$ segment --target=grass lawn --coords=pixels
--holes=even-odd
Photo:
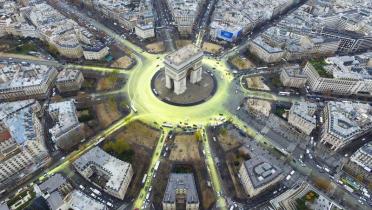
[[[231,64],[239,70],[247,69],[250,68],[254,67],[254,65],[251,61],[247,59],[243,59],[242,57],[238,56],[234,56],[234,57],[230,59]]]
[[[309,61],[310,63],[316,70],[321,77],[328,78],[333,78],[333,75],[327,72],[324,68],[325,64],[326,65],[328,64],[323,60],[313,60]]]
[[[37,51],[37,48],[35,44],[28,42],[30,43],[26,43],[18,46],[7,52],[9,53],[22,54],[26,55],[29,53],[27,52],[33,51]]]

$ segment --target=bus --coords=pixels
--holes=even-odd
[[[147,174],[145,174],[143,178],[141,184],[142,182],[142,186],[145,182],[147,177]]]
[[[130,105],[132,106],[130,106],[134,113],[137,113],[137,110],[133,104]]]
[[[278,94],[281,96],[290,96],[291,93],[289,92],[279,92]]]
[[[266,69],[269,67],[265,66],[261,66],[263,67],[258,67],[255,69],[259,70]]]
[[[164,127],[173,128],[173,124],[168,122],[164,122],[162,125]]]
[[[104,140],[104,138],[102,136],[94,145],[96,146]]]
[[[158,160],[155,165],[154,170],[156,171],[158,169],[160,162],[159,160]]]

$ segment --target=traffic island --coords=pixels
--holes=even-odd
[[[185,92],[179,95],[176,94],[173,90],[166,87],[165,76],[165,72],[163,68],[156,73],[152,79],[151,84],[152,92],[162,101],[169,104],[177,106],[192,106],[200,104],[205,102],[209,100],[215,93],[217,89],[217,82],[215,76],[209,71],[202,71],[202,79],[197,83],[193,84],[189,81],[186,82],[186,86],[187,88]]]

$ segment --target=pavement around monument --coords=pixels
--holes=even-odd
[[[183,94],[178,95],[173,92],[173,89],[166,88],[165,83],[165,77],[164,70],[160,70],[154,77],[152,81],[152,89],[154,94],[161,100],[172,105],[181,106],[190,106],[199,104],[204,102],[208,100],[212,97],[215,92],[217,88],[217,84],[214,77],[212,73],[207,73],[211,71],[203,70],[202,75],[202,80],[197,83],[193,84],[188,81],[186,85],[187,89]]]

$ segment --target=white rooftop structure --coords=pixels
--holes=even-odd
[[[32,99],[28,100],[13,102],[4,103],[0,104],[0,123],[3,123],[8,129],[12,137],[17,143],[21,145],[27,141],[31,141],[36,140],[37,136],[37,132],[34,128],[33,112],[34,106],[37,102]]]
[[[327,103],[329,115],[328,120],[328,132],[332,134],[341,140],[346,141],[350,140],[362,133],[372,128],[372,107],[368,104],[355,103],[347,102],[339,102],[331,101]]]
[[[131,164],[120,160],[112,156],[104,151],[98,147],[95,147],[89,151],[76,160],[73,164],[77,170],[85,176],[90,176],[92,172],[88,173],[87,171],[90,168],[94,167],[98,170],[104,172],[107,179],[105,186],[101,186],[105,191],[112,192],[118,192],[122,191],[123,185],[126,184],[126,180],[130,180],[132,175],[132,171]],[[125,192],[127,187],[125,186]]]
[[[73,100],[69,100],[60,102],[52,103],[51,103],[48,110],[53,119],[56,121],[56,125],[52,127],[49,131],[52,135],[52,140],[55,141],[61,135],[62,135],[67,132],[71,129],[77,126],[79,126],[79,123],[78,118],[76,112],[76,108]]]
[[[169,178],[168,181],[166,189],[164,194],[163,203],[176,203],[177,199],[177,194],[179,194],[179,192],[185,192],[186,195],[184,195],[186,203],[186,204],[191,203],[199,203],[198,194],[196,189],[195,182],[193,175],[192,173],[186,174],[183,173],[179,174],[175,173],[171,173]]]
[[[168,65],[179,67],[177,68],[182,68],[181,65],[186,63],[191,60],[197,58],[204,55],[203,54],[203,53],[200,48],[199,48],[192,44],[190,44],[173,52],[166,56],[165,61],[165,63],[170,64]]]
[[[316,109],[317,109],[317,105],[315,103],[299,102],[295,102],[292,106],[290,111],[297,116],[310,123],[315,125],[316,123],[316,119],[312,116]]]
[[[106,210],[108,209],[105,204],[101,203],[90,197],[78,190],[75,190],[68,195],[67,195],[65,199],[64,198],[65,203],[60,207],[60,210],[67,210],[71,209],[78,210],[87,210],[85,209],[94,210]]]
[[[32,64],[24,65],[17,64],[5,65],[0,65],[0,94],[2,93],[19,91],[21,89],[25,89],[29,87],[42,86],[47,85],[50,80],[54,78],[57,73],[55,67],[50,67],[43,65]]]

